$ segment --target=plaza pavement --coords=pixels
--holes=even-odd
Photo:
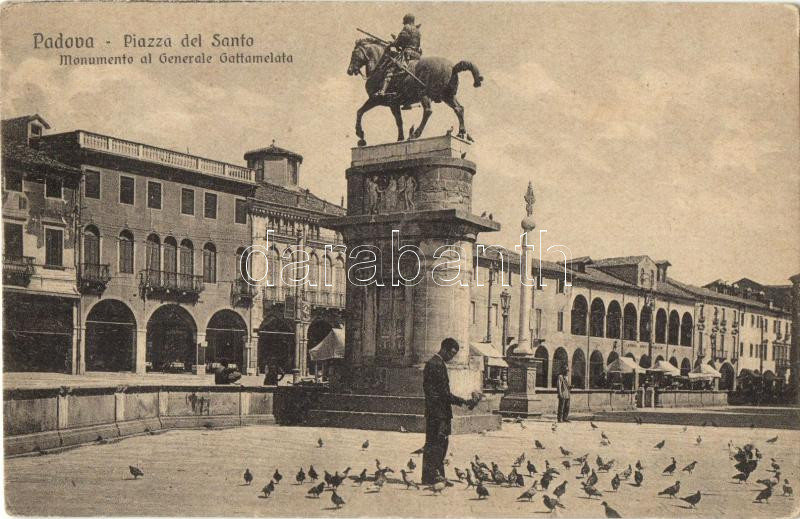
[[[403,484],[389,483],[381,492],[371,492],[369,482],[360,487],[345,481],[339,493],[347,503],[341,510],[333,509],[328,491],[319,500],[306,497],[310,484],[297,485],[293,479],[299,468],[334,471],[352,467],[351,476],[366,468],[372,474],[377,459],[399,472],[425,440],[422,434],[303,427],[255,426],[220,430],[174,430],[162,434],[133,437],[114,443],[87,446],[52,455],[23,457],[5,460],[6,505],[8,513],[46,515],[319,516],[436,516],[547,517],[540,491],[530,503],[515,501],[523,489],[488,486],[491,496],[483,501],[459,482],[437,497],[427,490],[406,490]],[[770,518],[798,516],[798,498],[781,497],[781,485],[767,505],[752,502],[761,486],[754,481],[769,476],[769,457],[777,458],[783,478],[788,478],[796,493],[800,488],[800,432],[796,430],[692,426],[598,422],[594,431],[586,420],[559,425],[554,433],[550,422],[529,420],[521,424],[505,422],[501,431],[452,437],[447,476],[454,478],[453,466],[465,468],[476,453],[484,462],[496,461],[507,474],[514,459],[525,451],[541,473],[547,460],[562,472],[550,486],[550,491],[564,479],[569,482],[562,502],[567,508],[553,514],[562,517],[605,517],[599,499],[588,499],[582,494],[576,468],[564,469],[558,446],[571,450],[574,458],[587,452],[592,466],[597,455],[618,461],[611,474],[599,473],[598,491],[624,517],[691,517]],[[739,446],[752,441],[765,456],[747,484],[735,484],[730,478],[735,472],[727,448],[728,440]],[[623,482],[618,492],[610,492],[610,478],[638,459],[644,464],[644,483],[640,489]],[[680,479],[682,497],[700,490],[703,498],[695,511],[679,500],[656,496],[659,491],[673,484]],[[678,472],[672,477],[660,474],[670,461],[674,455],[680,469],[695,459],[699,463],[692,474]],[[284,477],[272,497],[265,499],[258,495],[277,467]],[[146,475],[133,481],[127,468],[137,463]],[[242,473],[248,467],[256,478],[251,486],[243,486]],[[417,466],[412,477],[419,482],[421,457],[413,456]],[[606,432],[612,445],[600,446],[600,431]],[[546,450],[533,449],[534,437],[543,443]],[[653,448],[660,440],[667,440],[663,450]],[[365,451],[360,447],[366,438],[371,442]],[[777,442],[769,445],[765,440],[777,436]],[[324,440],[324,447],[317,448],[318,437]]]

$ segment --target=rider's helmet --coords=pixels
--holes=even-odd
[[[405,25],[410,24],[414,24],[415,22],[415,17],[413,14],[409,13],[403,17],[403,24]]]

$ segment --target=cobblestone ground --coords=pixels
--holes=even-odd
[[[294,477],[300,467],[332,471],[352,467],[351,474],[357,474],[364,468],[374,472],[376,458],[399,472],[423,441],[422,434],[271,426],[254,426],[235,429],[172,431],[159,435],[128,438],[117,443],[83,447],[53,455],[10,459],[5,462],[6,507],[11,514],[62,515],[315,516],[534,516],[547,513],[540,491],[530,503],[515,501],[522,489],[489,486],[490,498],[478,501],[473,490],[458,482],[438,497],[427,490],[406,490],[404,485],[390,482],[381,492],[371,492],[368,483],[361,487],[348,480],[339,490],[346,503],[341,510],[333,509],[328,491],[319,500],[306,497],[311,484],[295,485]],[[450,478],[456,465],[464,469],[476,453],[484,461],[496,461],[507,474],[514,459],[525,451],[541,473],[547,460],[562,473],[550,486],[550,491],[563,480],[569,481],[562,502],[566,508],[555,513],[562,517],[604,517],[600,500],[606,499],[623,517],[788,517],[798,515],[798,498],[781,497],[781,485],[767,504],[753,503],[760,486],[754,481],[769,476],[770,456],[781,465],[781,478],[787,478],[796,491],[800,491],[800,431],[745,428],[741,429],[692,426],[620,423],[600,422],[596,431],[586,421],[561,424],[554,433],[548,421],[528,421],[523,425],[504,422],[502,431],[451,437]],[[640,489],[623,482],[618,492],[610,491],[611,474],[600,473],[597,487],[603,494],[603,499],[588,499],[582,494],[577,468],[563,469],[559,445],[571,451],[574,457],[588,453],[593,466],[596,455],[616,460],[619,471],[640,459],[644,465],[644,483]],[[730,478],[735,472],[727,450],[728,440],[740,445],[752,441],[765,456],[747,484],[735,484]],[[703,498],[695,511],[681,500],[657,497],[657,493],[680,479],[682,497],[700,490]],[[272,497],[265,499],[258,494],[277,467],[284,476]],[[673,455],[679,470],[695,459],[699,463],[692,474],[678,472],[672,477],[661,475]],[[139,463],[146,476],[133,481],[127,467]],[[251,486],[243,486],[242,473],[248,467],[256,476]],[[600,446],[601,430],[611,439],[611,446]],[[413,457],[418,466],[412,477],[419,481],[421,458]],[[534,437],[543,443],[546,450],[533,450]],[[653,448],[660,440],[666,440],[663,450]],[[323,448],[316,447],[319,436],[326,442]],[[370,447],[362,451],[361,444],[368,438]],[[776,444],[765,442],[778,435]]]

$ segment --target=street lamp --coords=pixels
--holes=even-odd
[[[503,321],[502,326],[502,354],[504,358],[506,354],[506,348],[508,333],[508,319],[511,301],[511,295],[505,287],[500,295],[500,300],[501,304]]]

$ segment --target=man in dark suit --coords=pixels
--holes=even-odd
[[[557,422],[570,422],[568,418],[570,406],[570,388],[568,378],[567,379],[568,371],[568,370],[565,364],[562,368],[557,380],[557,393],[558,399]]]
[[[452,359],[459,351],[459,344],[455,339],[447,338],[442,341],[439,352],[433,355],[426,364],[424,370],[423,386],[425,397],[426,441],[423,455],[422,484],[434,484],[438,475],[444,476],[444,461],[448,448],[449,436],[451,432],[452,405],[466,405],[472,410],[478,402],[474,395],[469,401],[450,393],[449,378],[446,363]]]

